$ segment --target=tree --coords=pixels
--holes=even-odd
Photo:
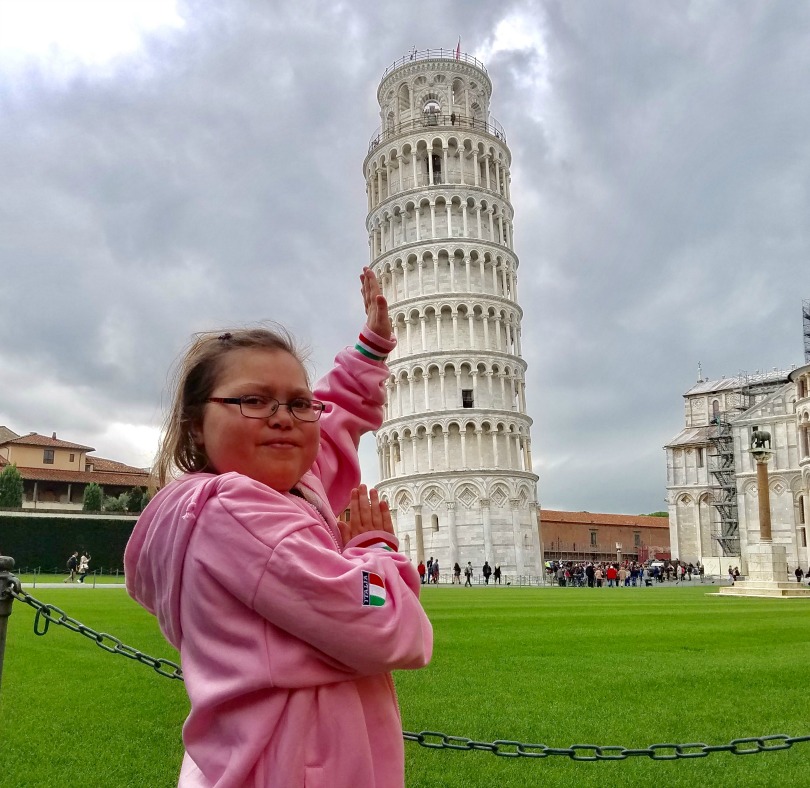
[[[83,511],[96,512],[100,512],[102,508],[103,494],[100,486],[93,482],[86,486],[83,496]]]
[[[131,512],[138,512],[142,511],[145,505],[145,491],[140,487],[135,487],[130,490],[128,497],[128,503],[127,510]]]
[[[4,467],[0,475],[0,508],[21,508],[23,497],[23,482],[22,477],[17,468],[16,464],[12,463]]]
[[[129,498],[128,493],[125,492],[116,497],[114,496],[105,497],[103,503],[103,510],[110,512],[126,512],[128,508]]]

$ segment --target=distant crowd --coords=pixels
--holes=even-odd
[[[705,569],[701,563],[675,561],[641,563],[636,561],[610,562],[575,562],[547,561],[545,565],[546,574],[552,582],[556,582],[559,586],[590,587],[629,587],[652,586],[654,583],[704,581]]]
[[[417,569],[422,584],[439,584],[440,570],[439,561],[431,556],[426,563],[420,560]],[[452,573],[452,584],[461,584],[461,576],[463,571],[465,579],[464,587],[471,587],[474,571],[472,564],[469,560],[463,570],[458,562],[454,563]],[[481,571],[485,586],[489,584],[491,578],[493,584],[502,584],[502,574],[500,565],[496,564],[494,568],[489,565],[488,561],[485,561]]]

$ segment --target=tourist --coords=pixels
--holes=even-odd
[[[472,587],[471,579],[473,574],[473,568],[471,562],[468,561],[467,565],[464,570],[465,578],[465,587]]]
[[[384,356],[394,347],[387,306],[374,273],[366,268],[360,278],[367,320],[357,347],[339,352],[333,370],[311,391],[301,358],[287,332],[256,328],[198,336],[180,365],[174,400],[156,463],[157,492],[138,519],[125,552],[126,585],[131,595],[158,618],[163,632],[180,654],[191,707],[183,732],[185,755],[179,779],[180,786],[316,784],[400,787],[404,784],[404,752],[401,722],[390,671],[425,666],[432,651],[432,628],[419,602],[420,578],[407,556],[399,552],[388,504],[361,484],[357,449],[360,436],[381,426],[388,368]],[[349,506],[349,521],[339,523],[333,514]],[[170,481],[175,466],[186,474]]]
[[[485,561],[482,571],[484,578],[485,585],[487,585],[493,569],[489,566],[488,562]]]
[[[68,576],[63,581],[63,583],[71,582],[75,582],[78,565],[78,558],[79,556],[78,551],[74,551],[67,561]]]
[[[84,583],[85,578],[88,573],[89,569],[90,556],[85,552],[83,552],[79,560],[78,572],[79,576],[79,582]]]

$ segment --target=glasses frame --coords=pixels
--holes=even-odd
[[[282,402],[272,397],[262,397],[268,400],[268,405],[275,403],[269,414],[260,416],[245,413],[243,409],[243,400],[247,397],[210,397],[205,401],[214,403],[239,405],[241,415],[246,418],[255,419],[268,419],[275,415],[281,406],[285,406],[290,414],[296,419],[304,423],[315,423],[319,420],[325,408],[325,403],[316,399],[309,399],[310,404],[314,406],[314,412],[318,415],[313,419],[307,419],[303,418],[293,410],[292,403],[286,402]],[[251,395],[251,398],[259,395]],[[300,399],[308,399],[304,397]]]

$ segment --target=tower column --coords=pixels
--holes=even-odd
[[[446,503],[448,514],[448,537],[450,557],[450,564],[451,568],[459,559],[456,519],[456,503],[451,501]]]
[[[490,503],[489,499],[482,498],[480,502],[482,517],[482,524],[484,543],[484,549],[485,561],[494,560],[493,555],[492,534],[490,514]]]

